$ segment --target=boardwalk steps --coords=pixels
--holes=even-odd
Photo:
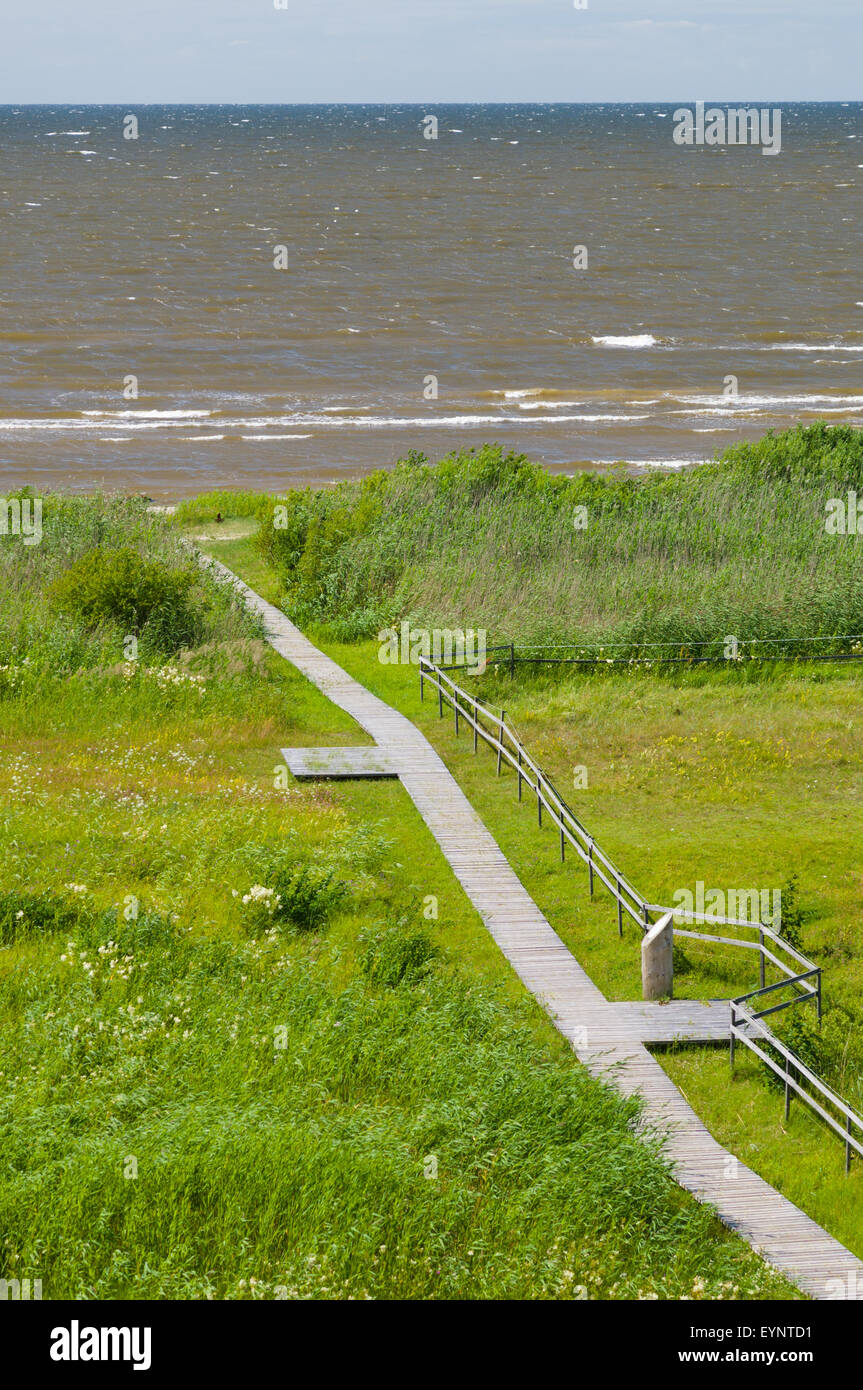
[[[608,1002],[540,912],[446,766],[416,726],[353,679],[312,644],[280,610],[269,604],[217,561],[202,557],[218,576],[235,584],[248,606],[263,619],[268,643],[365,729],[407,791],[492,936],[528,990],[534,994],[589,1071],[627,1094],[642,1096],[644,1126],[662,1133],[677,1182],[699,1200],[713,1206],[723,1222],[808,1295],[817,1299],[863,1299],[863,1265],[852,1253],[726,1150],[712,1136],[644,1044],[681,1038],[720,1042],[729,1035],[727,1001],[722,1006],[722,1022],[715,1004],[684,1000],[665,1005]]]

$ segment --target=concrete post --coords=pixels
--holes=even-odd
[[[668,913],[645,934],[642,943],[642,979],[643,999],[650,1001],[673,997],[674,972],[673,967],[673,913]]]

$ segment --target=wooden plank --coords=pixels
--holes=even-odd
[[[293,776],[299,779],[329,779],[398,777],[398,760],[389,752],[377,746],[359,747],[289,748],[281,750],[289,769]]]
[[[730,1013],[728,1001],[684,1001],[674,1000],[666,1004],[639,1002],[623,1002],[610,1006],[615,1009],[622,1024],[636,1029],[642,1042],[646,1044],[679,1041],[707,1041],[728,1040],[730,1036]]]

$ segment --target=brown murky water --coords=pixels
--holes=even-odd
[[[341,478],[388,464],[414,447],[433,457],[493,439],[558,469],[580,461],[689,464],[740,438],[815,417],[855,421],[863,417],[863,283],[860,278],[863,105],[785,106],[782,153],[769,159],[757,148],[683,148],[673,142],[673,103],[663,107],[141,107],[139,139],[125,140],[121,108],[0,108],[0,488],[14,484],[83,489],[102,483],[170,499],[219,485],[264,488]],[[422,118],[432,110],[439,118],[438,140],[424,139]],[[587,269],[573,267],[573,247],[587,247]],[[277,246],[287,247],[287,270],[273,267]],[[123,394],[134,375],[138,398]]]

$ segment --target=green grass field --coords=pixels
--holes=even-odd
[[[658,1152],[632,1129],[635,1107],[588,1077],[497,952],[399,785],[285,786],[281,746],[365,741],[360,731],[262,643],[254,622],[190,563],[170,523],[120,499],[76,499],[47,508],[43,547],[24,553],[7,539],[0,550],[0,760],[2,883],[0,887],[0,1145],[0,1278],[42,1279],[44,1298],[784,1298],[795,1292],[674,1184]],[[279,589],[237,526],[213,548],[272,596]],[[130,583],[130,562],[110,557],[129,548],[150,567]],[[367,651],[356,647],[350,658],[371,672]]]

